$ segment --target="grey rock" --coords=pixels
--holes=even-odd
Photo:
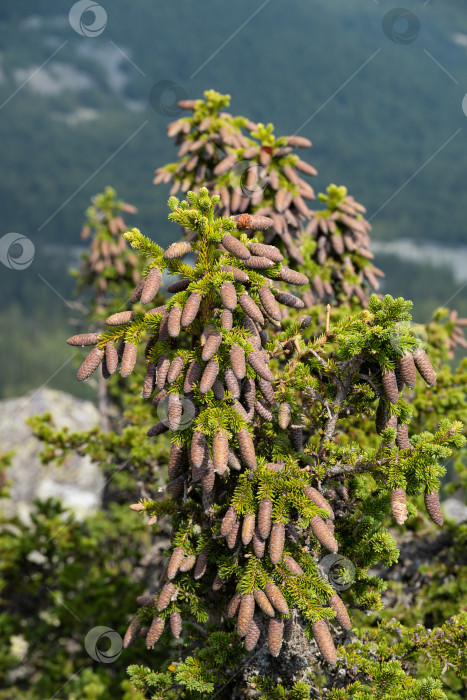
[[[43,388],[23,397],[0,401],[0,449],[4,452],[15,451],[12,465],[7,471],[7,478],[10,483],[10,498],[0,500],[0,508],[7,517],[16,513],[23,520],[28,521],[32,502],[35,498],[45,499],[49,497],[59,498],[65,507],[70,507],[79,520],[100,507],[104,478],[97,465],[92,463],[88,457],[73,454],[63,466],[43,465],[38,454],[43,450],[43,444],[32,433],[31,429],[25,422],[26,418],[51,412],[57,427],[69,426],[70,431],[88,430],[100,423],[100,418],[96,407],[92,402],[79,399],[64,392]]]
[[[447,519],[452,520],[459,524],[460,523],[467,521],[467,505],[456,498],[452,497],[441,502],[442,508]]]

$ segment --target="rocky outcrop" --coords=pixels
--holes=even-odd
[[[72,455],[64,466],[42,465],[39,455],[44,446],[32,433],[31,429],[25,422],[26,418],[50,412],[55,420],[57,427],[67,426],[73,431],[87,430],[100,423],[98,411],[92,402],[79,399],[64,392],[43,388],[23,397],[0,401],[0,451],[5,452],[14,451],[12,465],[7,472],[7,478],[10,483],[10,498],[0,500],[0,508],[7,517],[16,513],[23,519],[28,519],[32,501],[36,498],[44,499],[54,497],[59,498],[64,506],[72,508],[78,518],[82,518],[99,507],[104,480],[99,468],[87,457]]]

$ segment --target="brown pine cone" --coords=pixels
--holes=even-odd
[[[157,603],[157,610],[161,611],[165,610],[171,601],[172,598],[177,590],[176,586],[172,583],[168,581],[163,587],[159,595]]]
[[[248,342],[257,349],[261,349],[261,337],[259,333],[258,329],[254,321],[248,316],[244,316],[241,323],[242,327],[246,329],[251,337],[248,338]]]
[[[215,471],[220,473],[224,472],[227,467],[229,445],[227,433],[224,429],[220,431],[216,432],[213,438],[213,458]]]
[[[425,493],[424,499],[427,512],[429,516],[434,523],[439,526],[443,526],[443,516],[440,504],[438,492],[434,491]]]
[[[258,351],[254,351],[249,354],[247,359],[248,363],[259,376],[266,381],[272,382],[274,380],[274,376],[269,368],[263,359],[262,354]]]
[[[182,625],[182,619],[180,613],[177,611],[173,611],[170,616],[170,627],[173,635],[177,640],[180,636]]]
[[[329,600],[329,605],[336,613],[336,618],[340,625],[346,630],[351,630],[351,622],[346,608],[343,602],[337,593],[333,593],[333,594]]]
[[[258,399],[253,406],[255,410],[258,414],[264,421],[272,423],[274,420],[273,414],[266,404],[262,399]]]
[[[188,393],[193,390],[194,386],[195,386],[201,376],[202,368],[198,361],[194,360],[189,366],[186,374],[183,387],[183,392]]]
[[[245,272],[233,266],[229,265],[224,265],[219,268],[223,271],[232,274],[235,281],[242,283],[249,283],[249,275]]]
[[[90,352],[80,367],[77,374],[77,380],[82,381],[88,379],[99,366],[104,358],[104,351],[98,347],[94,347]]]
[[[260,536],[265,540],[269,537],[269,535],[271,528],[271,521],[273,506],[272,502],[270,498],[266,497],[266,498],[261,499],[259,506],[258,513],[258,531]]]
[[[243,517],[242,532],[242,541],[245,546],[249,544],[253,538],[255,527],[255,517],[254,513],[248,513]]]
[[[203,495],[211,494],[214,487],[215,479],[215,474],[213,462],[211,459],[208,459],[201,481],[202,485]]]
[[[265,541],[260,535],[257,528],[255,528],[252,541],[253,546],[253,550],[256,557],[261,558],[263,557],[265,550]]]
[[[168,472],[169,480],[172,480],[179,476],[181,472],[185,457],[184,447],[182,444],[172,443],[171,445],[169,458],[168,465]]]
[[[162,316],[159,328],[159,339],[161,342],[165,342],[169,339],[168,326],[169,313],[167,309],[165,309]]]
[[[266,594],[261,590],[257,588],[253,590],[253,595],[257,604],[260,608],[264,614],[270,617],[274,617],[275,613],[274,609],[269,601],[268,596],[267,598]]]
[[[184,557],[184,552],[183,547],[179,546],[174,549],[170,559],[167,572],[167,576],[169,580],[172,580],[176,575],[178,571],[180,565]]]
[[[164,629],[165,623],[163,618],[155,616],[152,622],[146,637],[146,645],[147,649],[153,649],[154,645],[158,641],[162,634]]]
[[[195,567],[194,572],[194,576],[195,580],[200,580],[205,573],[207,568],[208,558],[208,553],[206,550],[202,550],[197,558]]]
[[[268,629],[268,646],[270,654],[276,658],[279,654],[282,646],[283,638],[283,632],[284,624],[282,619],[273,618],[269,620]]]
[[[300,425],[291,425],[289,435],[290,439],[293,449],[297,452],[303,452],[303,427]]]
[[[400,422],[397,426],[396,443],[400,450],[406,450],[410,449],[410,443],[408,435],[408,428],[407,424],[400,424]]]
[[[220,576],[218,573],[217,573],[212,584],[211,588],[213,591],[217,591],[221,589],[225,582]]]
[[[245,355],[243,350],[240,345],[235,344],[231,348],[229,353],[232,370],[235,375],[239,380],[243,379],[246,373]]]
[[[223,401],[225,396],[225,390],[223,385],[220,381],[219,379],[216,379],[213,384],[212,389],[214,396],[215,399],[219,401]]]
[[[231,620],[236,614],[240,604],[242,596],[240,592],[236,592],[233,597],[230,601],[227,607],[226,612],[226,617]]]
[[[169,429],[174,432],[178,430],[183,413],[183,406],[178,395],[174,393],[170,393],[168,397],[167,414],[167,418]]]
[[[224,377],[227,389],[231,395],[235,399],[239,399],[241,394],[241,390],[240,383],[234,373],[232,369],[228,368],[225,372]]]
[[[307,277],[303,274],[291,269],[284,265],[282,265],[279,277],[284,282],[297,286],[308,285],[309,281]]]
[[[84,333],[86,334],[81,334],[70,337],[66,342],[72,346],[80,346],[82,347],[87,346],[91,346],[96,344],[99,338],[99,333]]]
[[[234,549],[237,544],[240,527],[240,522],[237,518],[234,523],[232,528],[228,534],[226,538],[226,542],[229,549]]]
[[[255,471],[257,463],[254,445],[252,438],[247,428],[242,428],[236,435],[242,459],[248,468]]]
[[[244,594],[242,597],[239,608],[237,622],[237,631],[240,637],[244,637],[247,633],[249,627],[253,619],[255,607],[255,601],[252,594]]]
[[[233,284],[229,281],[224,281],[221,286],[219,291],[222,303],[225,309],[232,311],[236,308],[237,302],[237,296],[235,288]]]
[[[390,499],[391,505],[391,512],[397,523],[397,524],[402,525],[406,521],[408,514],[406,502],[406,494],[404,488],[395,488],[391,493]]]
[[[181,572],[186,572],[191,570],[195,564],[196,562],[196,556],[194,555],[187,555],[182,561],[180,565],[179,570]]]
[[[399,393],[396,380],[395,371],[390,369],[382,374],[382,382],[385,393],[389,401],[394,404],[397,404],[399,400]]]
[[[436,374],[430,361],[425,351],[421,348],[417,348],[413,354],[413,358],[416,366],[420,374],[423,378],[428,386],[435,386],[436,382]]]
[[[132,372],[135,366],[137,357],[137,344],[130,342],[126,342],[122,358],[120,373],[121,377],[125,377],[129,376]]]
[[[386,403],[384,399],[380,399],[377,406],[375,418],[375,426],[377,434],[381,434],[383,430],[387,427],[388,416],[388,412]]]
[[[271,561],[274,565],[278,563],[282,556],[284,547],[285,539],[285,528],[283,523],[277,521],[272,527],[269,544],[270,556]]]
[[[192,463],[195,468],[199,468],[202,466],[207,454],[206,436],[202,432],[195,430],[193,433],[191,445],[191,457]]]
[[[190,279],[181,279],[174,282],[167,287],[167,292],[172,293],[176,293],[181,291],[185,291],[189,285],[190,285],[191,281]]]
[[[123,312],[119,312],[111,315],[105,320],[106,325],[116,326],[123,325],[132,321],[135,317],[134,312],[130,311],[125,311]]]
[[[284,564],[288,571],[294,575],[304,575],[304,571],[294,559],[289,555],[284,555],[283,562],[284,560]]]
[[[220,319],[222,328],[223,328],[228,331],[231,331],[233,327],[233,319],[232,312],[226,309],[225,309],[221,312]]]
[[[266,230],[271,227],[273,223],[272,219],[264,216],[256,215],[252,215],[245,213],[238,216],[234,216],[230,217],[235,221],[238,229],[243,230]]]
[[[278,414],[278,420],[279,426],[282,430],[286,430],[290,424],[291,416],[291,408],[289,403],[285,402],[280,404]]]
[[[334,665],[337,660],[337,654],[326,620],[318,620],[312,624],[312,632],[318,647],[325,660],[330,664]]]
[[[311,501],[318,507],[328,511],[330,519],[334,519],[334,513],[331,506],[324,496],[318,491],[314,488],[307,484],[306,483],[304,490],[306,497]]]
[[[247,292],[244,292],[239,299],[239,303],[242,309],[252,320],[264,325],[264,318],[262,313],[257,305]]]
[[[170,365],[170,361],[167,355],[164,354],[159,357],[156,367],[156,387],[161,390],[164,388],[166,381],[168,372]]]
[[[195,291],[191,293],[186,302],[181,315],[180,323],[181,327],[185,328],[189,326],[195,319],[198,313],[200,307],[201,301],[201,295]]]
[[[219,367],[218,363],[214,360],[210,360],[207,364],[202,375],[200,385],[200,392],[204,394],[208,392],[212,387],[217,376],[219,371]]]
[[[415,388],[416,382],[416,369],[412,353],[406,351],[399,360],[398,364],[399,370],[404,382],[410,390],[411,389]]]
[[[271,245],[267,245],[254,242],[250,244],[250,252],[257,256],[261,257],[265,257],[276,263],[278,262],[282,262],[283,256],[277,247]]]
[[[168,370],[166,379],[169,384],[173,384],[179,376],[183,368],[185,360],[183,355],[177,355],[172,361]]]
[[[276,299],[280,304],[296,309],[300,309],[305,307],[304,301],[296,296],[290,293],[278,291],[276,295]]]
[[[263,285],[259,291],[259,296],[264,309],[269,316],[274,320],[279,322],[281,319],[281,312],[276,300],[273,294],[267,285]]]
[[[247,411],[251,411],[254,407],[256,390],[255,380],[252,378],[246,378],[243,383],[243,400],[245,407]]]
[[[233,236],[229,234],[224,234],[222,238],[222,244],[227,251],[237,258],[242,260],[246,260],[250,257],[250,253],[246,246]]]
[[[137,637],[141,629],[141,624],[138,618],[135,617],[130,623],[124,636],[123,643],[123,648],[126,649],[131,646]]]
[[[139,281],[131,295],[129,299],[130,302],[133,303],[137,302],[140,298],[146,281],[146,278],[142,277]]]
[[[220,531],[222,536],[227,536],[237,519],[237,515],[233,506],[230,506],[223,518]]]
[[[322,546],[323,546],[331,552],[335,554],[338,550],[338,544],[334,537],[327,527],[322,519],[318,516],[314,516],[310,522],[314,536],[316,537]]]
[[[178,337],[181,329],[181,322],[182,308],[180,305],[176,305],[170,310],[167,324],[167,328],[169,337],[174,338]]]
[[[202,351],[202,360],[205,362],[209,361],[217,352],[221,344],[222,340],[222,333],[218,330],[216,330],[208,336],[208,337]]]
[[[247,269],[256,270],[265,270],[270,268],[274,266],[274,262],[268,258],[259,256],[251,256],[249,259],[244,261],[244,265]]]
[[[261,378],[257,378],[257,382],[260,390],[264,398],[270,405],[274,405],[276,402],[274,391],[272,384]]]
[[[190,243],[186,241],[182,241],[180,242],[176,242],[169,246],[169,248],[164,252],[163,256],[165,260],[170,260],[176,258],[181,257],[187,254],[192,251],[192,247]]]
[[[277,611],[285,615],[289,615],[289,608],[287,603],[283,595],[277,586],[272,582],[268,582],[265,587],[265,592],[269,600]]]
[[[152,437],[160,435],[169,430],[168,426],[166,422],[167,421],[159,421],[158,423],[154,425],[150,428],[149,429],[146,434],[148,437]]]
[[[140,300],[142,304],[146,304],[153,300],[157,293],[159,289],[162,280],[162,276],[160,271],[157,267],[153,267],[149,272],[145,280],[144,286],[141,295]]]
[[[251,622],[245,637],[245,649],[249,652],[253,650],[257,643],[259,639],[261,634],[260,621],[255,615]]]

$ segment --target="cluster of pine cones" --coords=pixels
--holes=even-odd
[[[406,351],[397,360],[396,368],[388,370],[381,375],[381,379],[384,395],[379,401],[376,414],[375,425],[376,429],[379,434],[388,427],[396,430],[396,445],[401,450],[407,450],[411,448],[408,433],[408,425],[404,423],[399,423],[395,415],[390,415],[389,406],[397,404],[399,400],[399,396],[405,386],[409,389],[415,389],[417,377],[417,370],[428,386],[433,387],[436,383],[436,374],[426,353],[422,347],[418,347],[412,352]],[[404,488],[395,488],[391,494],[391,511],[397,523],[401,526],[407,518],[406,494]],[[428,514],[433,522],[439,526],[443,526],[443,519],[438,492],[426,492],[425,497],[425,506]]]

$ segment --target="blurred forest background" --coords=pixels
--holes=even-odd
[[[415,38],[405,45],[391,40],[383,33],[382,18],[394,6],[382,0],[326,1],[221,2],[204,0],[202,5],[183,0],[163,4],[145,0],[130,4],[121,0],[103,3],[109,19],[104,33],[94,38],[81,37],[69,26],[68,3],[52,0],[16,0],[0,8],[0,138],[3,148],[0,175],[1,236],[13,230],[33,240],[36,251],[34,262],[23,272],[1,266],[0,354],[9,360],[0,365],[1,397],[17,396],[43,384],[90,398],[92,390],[77,384],[65,339],[70,333],[69,317],[80,318],[63,301],[72,298],[74,282],[67,271],[77,265],[83,245],[78,236],[91,195],[111,184],[122,198],[139,208],[131,223],[166,246],[175,232],[166,225],[168,187],[153,187],[153,169],[176,158],[173,146],[165,136],[173,93],[162,95],[159,109],[154,107],[160,81],[172,81],[181,86],[179,97],[198,98],[210,87],[232,95],[231,111],[259,121],[273,119],[277,134],[299,132],[315,144],[308,158],[320,172],[313,185],[322,192],[331,181],[343,185],[368,208],[377,263],[386,273],[382,291],[413,299],[415,321],[428,321],[434,308],[447,304],[467,315],[467,287],[458,291],[467,279],[467,246],[465,242],[465,178],[467,119],[461,104],[467,89],[467,15],[462,0],[405,3],[421,23]]]

